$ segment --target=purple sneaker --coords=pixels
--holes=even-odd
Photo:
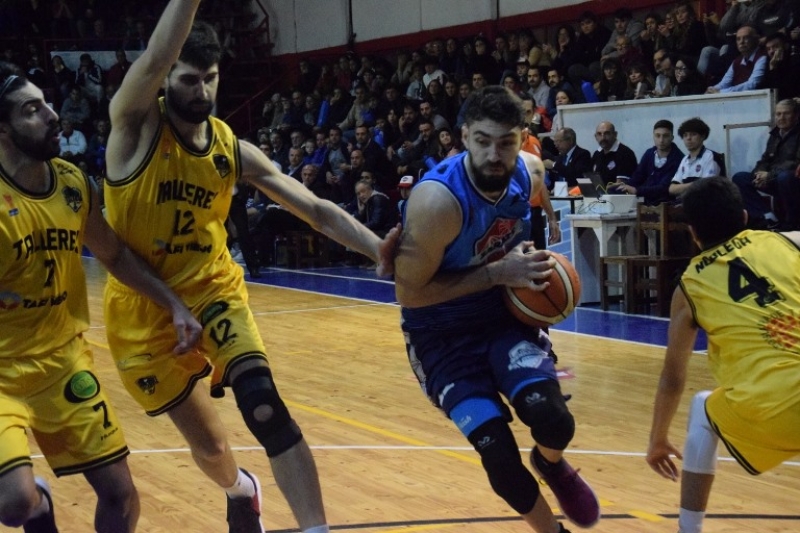
[[[570,465],[562,458],[557,464],[550,463],[544,459],[537,447],[534,446],[531,455],[531,462],[534,468],[550,487],[558,502],[560,508],[566,517],[576,525],[582,528],[589,528],[593,526],[599,521],[601,514],[598,500],[592,489]]]

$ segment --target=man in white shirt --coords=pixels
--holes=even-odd
[[[710,133],[710,128],[705,122],[698,118],[692,118],[682,123],[677,132],[682,139],[688,153],[681,162],[677,172],[673,178],[669,187],[669,193],[673,196],[679,196],[689,187],[690,183],[700,178],[719,176],[721,172],[721,168],[715,160],[715,153],[703,145]]]
[[[87,140],[83,133],[75,129],[71,121],[66,119],[62,119],[62,130],[59,135],[59,140],[60,150],[59,157],[77,165],[83,161],[87,148]]]

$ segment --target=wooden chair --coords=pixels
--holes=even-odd
[[[615,288],[622,290],[623,308],[626,313],[634,313],[640,311],[649,312],[650,305],[654,304],[659,315],[668,316],[672,292],[677,284],[680,274],[690,259],[697,251],[689,236],[688,225],[685,220],[680,206],[661,204],[654,206],[639,204],[637,208],[636,236],[637,240],[637,254],[628,256],[617,256],[601,257],[601,307],[607,311],[611,297],[610,290]],[[611,279],[610,272],[611,267],[617,267],[619,275],[617,279]]]
[[[285,240],[283,244],[285,246],[287,267],[292,268],[321,267],[330,266],[329,249],[329,242],[326,236],[313,230],[308,230],[304,231],[290,231],[285,234]]]

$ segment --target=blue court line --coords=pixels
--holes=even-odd
[[[396,304],[394,285],[390,280],[378,279],[373,271],[350,267],[330,267],[326,268],[299,270],[283,269],[266,269],[262,270],[260,279],[249,281],[268,285],[389,304]],[[666,347],[669,320],[664,318],[639,315],[631,315],[613,311],[605,312],[596,307],[580,307],[565,320],[552,328],[555,330]],[[701,330],[695,347],[696,351],[704,351],[707,347],[706,337]]]

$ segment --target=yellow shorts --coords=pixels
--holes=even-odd
[[[82,336],[77,336],[65,345],[45,356],[0,359],[0,475],[20,466],[32,464],[26,428],[30,428],[47,461],[57,476],[79,473],[115,462],[127,456],[129,452],[118,420],[93,372],[93,358]]]
[[[109,345],[123,383],[128,391],[150,416],[162,414],[186,398],[196,382],[212,373],[212,396],[219,397],[224,394],[223,387],[228,385],[228,373],[233,362],[253,358],[266,359],[265,348],[252,314],[247,304],[247,295],[241,275],[238,283],[232,283],[197,301],[191,310],[204,326],[203,337],[195,351],[181,355],[174,355],[172,351],[177,343],[170,313],[146,297],[110,278],[105,289],[105,315]]]
[[[800,405],[796,405],[774,417],[754,423],[739,416],[728,402],[722,389],[715,389],[706,401],[706,412],[713,428],[723,441],[731,454],[749,474],[756,475],[769,470],[800,454]]]

